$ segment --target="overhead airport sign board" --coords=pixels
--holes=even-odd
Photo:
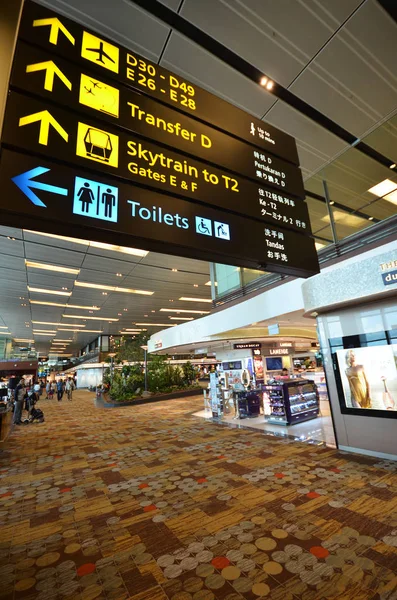
[[[72,62],[79,63],[101,74],[151,97],[253,144],[295,164],[299,164],[295,141],[292,137],[195,85],[139,55],[124,48],[71,20],[57,14],[53,11],[32,2],[26,2],[22,17],[19,34],[20,39],[41,47]]]
[[[155,144],[137,136],[63,109],[15,92],[11,92],[3,133],[3,143],[23,149],[29,152],[36,152],[68,162],[126,179],[131,182],[220,207],[250,216],[260,218],[269,223],[301,231],[309,231],[309,221],[306,204],[298,199],[266,188],[255,182]]]
[[[2,191],[0,199],[0,208],[4,224],[20,226],[20,215],[24,214],[24,226],[38,230],[55,231],[70,235],[71,231],[79,237],[143,248],[159,252],[257,268],[273,268],[282,273],[291,273],[297,276],[307,272],[315,273],[317,268],[316,258],[312,252],[312,239],[290,231],[287,236],[282,229],[265,227],[260,222],[145,189],[96,173],[90,173],[78,167],[65,166],[37,157],[23,155],[4,149],[0,166],[0,184]],[[12,204],[6,201],[12,197]]]
[[[3,188],[12,192],[1,196],[0,207],[6,223],[14,222],[16,214],[37,222],[37,211],[41,212],[40,228],[60,234],[61,221],[55,217],[63,199],[68,220],[93,238],[105,241],[119,233],[125,244],[168,253],[306,277],[318,272],[318,262],[311,233],[301,173],[290,151],[292,138],[271,127],[273,142],[259,142],[237,133],[244,120],[229,132],[221,123],[202,117],[213,105],[215,116],[221,104],[250,121],[252,117],[193,85],[191,91],[196,101],[202,99],[202,111],[186,110],[157,96],[151,83],[146,91],[127,84],[119,69],[129,53],[120,47],[112,54],[109,42],[40,6],[26,2],[10,83],[10,90],[2,135],[3,152],[0,171]],[[91,44],[100,39],[98,55],[108,61],[102,51],[114,58],[117,70],[105,69],[87,57],[91,49]],[[35,188],[51,198],[43,200]],[[73,49],[70,53],[64,46],[67,42]],[[79,56],[74,52],[79,39]],[[152,211],[145,203],[152,201]],[[173,228],[178,235],[169,235]],[[170,83],[173,76],[167,72]]]

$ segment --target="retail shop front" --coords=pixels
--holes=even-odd
[[[368,256],[364,255],[312,278],[302,285],[306,315],[317,315],[319,337],[327,380],[338,447],[343,450],[387,458],[397,459],[396,421],[397,417],[397,241]]]

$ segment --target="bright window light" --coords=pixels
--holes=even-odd
[[[81,315],[68,315],[64,314],[63,317],[64,318],[84,319],[93,320],[109,321],[116,322],[120,320],[117,318],[98,317],[94,317]]]
[[[79,274],[81,269],[76,269],[53,265],[25,260],[26,267],[52,271],[70,274]]]
[[[167,309],[163,308],[159,310],[162,312],[183,313],[200,314],[209,314],[210,311],[191,310],[189,309]]]
[[[58,239],[82,245],[87,245],[94,248],[99,248],[132,255],[140,257],[146,257],[149,252],[143,250],[114,245],[86,240],[47,233],[32,231],[34,230],[23,230],[32,234]]]
[[[390,193],[385,196],[384,197],[383,199],[388,201],[396,205],[397,205],[397,190],[395,191]]]
[[[212,303],[212,300],[210,299],[203,298],[185,297],[180,297],[179,300],[184,301],[198,302],[207,303]]]
[[[35,288],[27,285],[27,289],[31,292],[48,294],[64,296],[71,296],[73,292],[58,291],[42,288]]]
[[[86,282],[75,281],[75,286],[93,289],[98,289],[111,291],[116,292],[121,292],[134,294],[145,295],[153,295],[154,292],[150,291],[132,289],[115,286],[112,286],[97,284]]]
[[[64,304],[49,302],[41,301],[29,300],[30,303],[33,304],[39,305],[54,306],[66,308],[82,309],[93,310],[100,310],[100,308],[96,306],[84,306],[68,304]]]
[[[369,189],[368,192],[374,195],[379,197],[383,197],[393,191],[397,191],[397,183],[394,182],[388,179],[383,180],[383,181]]]

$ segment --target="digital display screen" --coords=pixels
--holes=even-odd
[[[375,345],[377,346],[361,347],[337,350],[335,354],[340,380],[340,386],[343,393],[343,400],[346,409],[352,409],[384,411],[397,411],[397,345]]]
[[[282,360],[281,356],[276,358],[266,358],[266,367],[267,371],[271,371],[282,370]]]

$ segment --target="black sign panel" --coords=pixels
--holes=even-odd
[[[117,45],[74,22],[46,8],[27,1],[23,11],[19,35],[21,39],[42,47],[54,54],[66,57],[71,61],[84,64],[98,72],[110,77],[162,102],[244,140],[292,163],[299,164],[295,140],[290,136],[254,117],[214,95],[134,53]]]
[[[2,139],[4,144],[41,154],[127,179],[132,182],[151,187],[176,195],[180,195],[195,201],[200,201],[259,218],[301,231],[309,230],[307,208],[303,202],[265,189],[255,183],[156,145],[145,140],[106,125],[106,130],[95,121],[75,114],[12,91],[8,101]]]
[[[246,343],[236,343],[233,345],[234,349],[260,349],[262,346],[261,342],[248,342]]]
[[[86,169],[61,166],[41,158],[23,155],[3,149],[0,170],[0,207],[3,223],[20,227],[22,217],[25,227],[66,235],[85,236],[91,239],[133,246],[154,251],[296,275],[306,277],[318,272],[317,256],[314,250],[314,242],[311,238],[277,228],[267,228],[259,222],[175,198],[165,194],[160,194],[99,174],[90,175]]]
[[[250,145],[238,140],[147,97],[122,86],[115,87],[104,80],[92,76],[88,71],[82,72],[72,65],[58,58],[50,62],[51,55],[20,42],[16,53],[11,81],[11,86],[41,95],[74,110],[87,112],[95,118],[111,122],[115,125],[208,162],[223,167],[243,176],[255,179],[283,191],[304,197],[302,176],[299,169],[263,151],[256,150]]]

